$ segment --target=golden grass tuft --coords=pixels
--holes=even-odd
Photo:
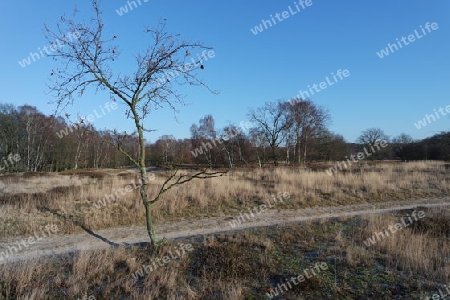
[[[443,253],[450,248],[450,241],[448,237],[449,231],[450,215],[447,209],[442,211],[426,211],[425,217],[394,233],[389,237],[380,240],[373,246],[376,252],[381,253],[388,253],[387,261],[391,266],[399,269],[409,274],[433,273],[436,278],[444,281],[450,279],[450,265],[448,259],[448,253]],[[400,222],[399,217],[389,217],[377,215],[369,218],[369,225],[366,231],[374,233],[384,231],[389,225],[393,225]],[[405,213],[403,217],[407,217]]]

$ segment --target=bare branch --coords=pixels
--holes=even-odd
[[[150,204],[153,204],[160,200],[161,195],[177,185],[181,185],[194,179],[205,179],[219,177],[225,175],[229,171],[208,172],[205,170],[196,173],[192,175],[180,175],[174,182],[170,183],[176,176],[179,170],[175,170],[166,180],[162,185],[158,193],[154,198],[154,199],[150,201]]]

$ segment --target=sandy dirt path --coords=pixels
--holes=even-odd
[[[254,218],[247,220],[240,225],[234,228],[230,224],[234,217],[218,217],[201,219],[193,221],[182,221],[171,223],[154,225],[159,238],[174,239],[200,235],[204,235],[228,231],[265,226],[282,225],[293,223],[340,217],[348,217],[384,213],[406,209],[414,209],[420,207],[442,207],[450,205],[450,197],[442,198],[390,202],[331,207],[288,210],[269,209],[265,212],[260,214],[254,214]],[[0,264],[53,255],[65,254],[74,251],[104,249],[113,245],[128,245],[148,242],[149,240],[145,227],[132,226],[98,230],[90,233],[86,232],[67,235],[54,235],[38,241],[34,244],[13,253],[5,258],[0,257]],[[8,243],[0,243],[0,253],[7,250],[9,246],[17,246],[17,241],[28,236],[12,238]]]

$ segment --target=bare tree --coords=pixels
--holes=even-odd
[[[270,147],[274,164],[276,167],[278,164],[278,154],[277,150],[278,146],[282,143],[285,138],[284,134],[287,128],[291,127],[287,119],[283,109],[283,103],[279,102],[268,102],[262,107],[256,109],[251,109],[248,115],[251,121],[253,121],[258,125],[257,127],[261,134],[263,134]]]
[[[393,146],[395,155],[397,155],[400,159],[405,160],[407,159],[408,154],[406,150],[406,148],[414,142],[414,140],[410,135],[403,133],[398,136],[393,138],[392,141]]]
[[[236,164],[237,161],[239,161],[241,165],[249,165],[245,158],[245,154],[248,154],[248,148],[250,145],[248,138],[245,133],[241,131],[242,130],[236,126],[238,125],[228,125],[223,129],[221,137],[226,137],[220,149],[226,154],[226,159],[230,168],[233,168]]]
[[[263,133],[259,128],[252,128],[249,133],[250,139],[251,144],[255,147],[255,150],[258,162],[260,168],[262,168],[263,164],[264,161],[265,163],[266,153],[266,148],[268,145],[267,141],[264,134]],[[260,151],[260,148],[262,148],[263,152],[261,155]]]
[[[22,134],[21,148],[23,152],[23,160],[22,162],[25,166],[26,171],[36,171],[41,168],[44,161],[44,153],[48,145],[49,136],[46,129],[50,126],[46,117],[39,113],[35,107],[26,105],[18,108],[20,119],[20,128],[23,132]]]
[[[199,122],[199,126],[194,124],[190,127],[192,140],[193,142],[193,146],[201,149],[206,161],[210,168],[212,167],[213,163],[213,152],[215,152],[214,147],[216,146],[212,146],[216,143],[210,143],[216,139],[217,135],[215,128],[215,123],[214,119],[212,115],[206,115],[205,117],[201,118]]]
[[[414,139],[409,135],[405,133],[401,133],[400,135],[393,138],[392,141],[394,143],[406,145],[414,142]]]
[[[126,108],[125,115],[133,121],[136,131],[132,135],[137,135],[139,143],[139,152],[137,156],[129,153],[122,146],[122,142],[127,134],[117,134],[117,149],[124,155],[139,169],[141,182],[140,193],[146,212],[146,222],[148,234],[153,245],[157,240],[152,221],[152,205],[161,199],[162,194],[171,188],[197,178],[208,178],[222,175],[224,172],[209,172],[205,170],[189,175],[178,175],[176,170],[172,172],[153,199],[148,198],[148,181],[146,163],[146,149],[144,133],[152,130],[144,125],[144,121],[151,111],[162,107],[167,106],[176,112],[177,105],[183,105],[182,96],[175,89],[174,84],[202,86],[213,92],[203,81],[198,78],[195,71],[204,68],[205,53],[211,48],[203,46],[200,42],[192,42],[180,40],[177,34],[168,33],[165,29],[165,21],[161,21],[155,29],[148,29],[144,32],[150,35],[149,47],[136,55],[136,70],[130,74],[114,71],[112,63],[120,57],[120,52],[116,43],[120,37],[105,32],[105,26],[103,22],[98,0],[92,0],[94,15],[88,23],[76,21],[76,9],[71,19],[62,16],[56,30],[51,30],[46,24],[45,29],[47,40],[51,43],[52,57],[62,65],[62,69],[54,69],[50,74],[53,79],[50,84],[50,91],[56,97],[57,113],[68,105],[73,104],[75,97],[81,97],[89,87],[99,91],[109,91],[112,101],[120,101]],[[186,62],[193,50],[203,50],[202,55],[192,63]],[[63,42],[63,46],[59,47],[54,44],[55,41]]]
[[[357,142],[364,145],[372,146],[383,141],[387,141],[390,139],[389,138],[382,130],[378,128],[371,128],[362,132],[362,134],[358,137]]]
[[[358,142],[364,146],[373,147],[380,144],[384,141],[387,142],[389,141],[389,138],[382,130],[378,128],[371,128],[362,132],[362,134],[358,137],[357,142]],[[382,159],[385,153],[386,153],[386,149],[382,150],[372,154],[368,160]],[[379,148],[379,146],[376,147]]]
[[[91,161],[93,169],[94,168],[101,168],[103,163],[106,156],[107,146],[108,146],[106,141],[107,140],[102,137],[105,135],[105,132],[97,131],[93,130],[93,132],[89,137],[89,150],[88,152],[90,157],[89,160]]]
[[[293,144],[294,158],[297,153],[298,159],[298,163],[300,164],[303,157],[303,162],[306,163],[308,146],[312,140],[321,138],[326,131],[326,126],[330,119],[329,113],[323,108],[317,106],[310,101],[309,100],[295,99],[296,101],[286,102],[282,104],[284,110],[287,117],[289,126],[287,136],[294,139],[295,142],[287,141],[287,145]]]
[[[173,135],[164,135],[159,138],[158,142],[164,143],[163,144],[163,158],[164,164],[169,165],[167,164],[172,164],[173,160],[173,148],[177,141]],[[170,163],[169,160],[169,156],[170,158]]]
[[[316,159],[320,160],[331,161],[337,161],[342,159],[342,157],[351,155],[349,146],[342,135],[339,135],[326,130],[318,141],[316,155]]]
[[[19,113],[15,109],[13,105],[9,104],[0,104],[0,125],[1,123],[0,132],[0,157],[6,156],[12,154],[19,153],[19,146],[20,128]]]

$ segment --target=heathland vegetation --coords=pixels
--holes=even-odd
[[[182,238],[153,247],[149,244],[123,245],[95,251],[76,251],[71,254],[6,263],[20,253],[11,253],[0,266],[0,299],[46,299],[94,297],[98,299],[257,299],[268,297],[291,299],[346,299],[382,297],[405,299],[422,299],[444,289],[450,274],[448,257],[450,222],[450,210],[444,206],[435,208],[417,207],[416,212],[424,212],[425,217],[415,219],[399,231],[383,238],[368,246],[367,241],[393,224],[414,215],[414,208],[384,214],[350,217],[286,225],[251,228],[253,220],[247,220],[241,225],[250,225],[248,229]],[[283,192],[290,194],[271,209],[271,222],[280,214],[279,223],[283,224],[282,211],[334,208],[338,211],[348,211],[349,205],[368,204],[381,207],[388,202],[415,199],[444,199],[450,193],[449,164],[442,162],[375,162],[364,161],[333,176],[325,173],[332,163],[313,163],[303,166],[236,168],[219,178],[190,182],[168,191],[154,207],[153,215],[157,226],[166,224],[176,228],[179,221],[189,221],[193,228],[197,221],[214,217],[222,218],[226,227],[240,215]],[[139,175],[136,171],[123,169],[81,169],[55,173],[16,173],[0,177],[3,187],[0,199],[1,239],[4,243],[13,242],[33,235],[49,224],[57,226],[59,236],[52,242],[59,246],[71,242],[71,234],[82,232],[97,233],[100,229],[144,225],[146,212],[140,202],[138,189],[133,189],[113,202],[97,207],[95,203],[118,188],[133,185]],[[171,175],[168,171],[153,173],[149,193],[157,193],[159,186]],[[183,254],[180,244],[193,246]],[[120,240],[119,230],[117,236],[110,238],[112,243]],[[314,273],[310,270],[315,266],[324,266]],[[295,284],[291,281],[293,277],[302,279]]]

